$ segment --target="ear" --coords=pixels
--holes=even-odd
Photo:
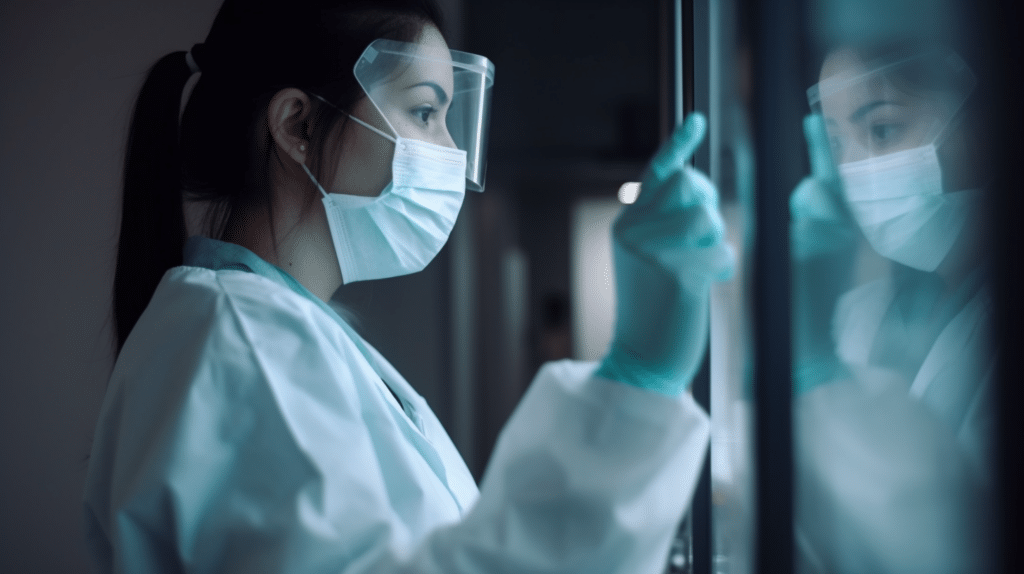
[[[304,164],[309,146],[307,124],[311,109],[311,103],[309,98],[303,91],[296,88],[286,88],[277,92],[272,98],[268,106],[267,117],[269,130],[278,148],[299,164]]]

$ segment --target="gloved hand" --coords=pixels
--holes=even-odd
[[[840,295],[850,287],[858,235],[856,224],[850,216],[842,198],[842,184],[831,155],[827,132],[821,115],[813,114],[805,117],[803,124],[812,173],[801,182],[790,196],[791,229],[794,384],[796,392],[804,392],[819,384],[847,377],[847,373],[835,354],[835,344],[831,331],[833,314]]]
[[[731,275],[734,258],[732,251],[724,241],[724,224],[718,210],[717,192],[709,179],[685,164],[704,138],[707,125],[705,117],[695,113],[666,142],[652,160],[641,182],[641,192],[635,203],[625,207],[613,226],[613,248],[617,295],[617,315],[615,331],[609,352],[596,375],[676,397],[688,387],[700,363],[706,343],[709,317],[709,292],[712,281],[724,279]]]
[[[790,197],[792,256],[795,262],[852,248],[856,242],[855,224],[850,216],[842,199],[842,184],[831,155],[829,141],[822,115],[810,114],[804,118],[803,124],[810,160],[811,174],[802,180]]]

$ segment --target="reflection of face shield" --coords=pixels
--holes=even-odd
[[[491,90],[495,67],[486,57],[428,45],[379,39],[368,46],[355,65],[354,74],[364,91],[397,136],[459,149],[467,152],[466,188],[481,192],[484,187]]]
[[[865,63],[850,50],[834,53],[826,69],[832,74],[807,91],[811,108],[824,117],[835,161],[840,165],[939,143],[957,112],[974,86],[974,76],[964,62],[951,51],[930,51],[894,62],[873,66]]]

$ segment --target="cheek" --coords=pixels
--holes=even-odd
[[[389,116],[389,120],[395,127],[396,131],[404,137],[410,139],[418,140],[450,148],[457,148],[448,130],[447,125],[445,120],[441,119],[432,120],[430,126],[425,126],[411,119],[402,118],[401,116]]]
[[[392,179],[391,165],[394,147],[392,143],[360,126],[349,123],[351,129],[366,132],[366,135],[354,130],[341,147],[341,155],[335,180],[335,189],[340,192],[358,195],[376,196]]]
[[[391,142],[373,133],[368,133],[363,136],[358,138],[355,144],[356,151],[355,156],[359,158],[360,162],[366,170],[378,173],[386,170],[386,176],[390,177],[390,173],[394,147]]]

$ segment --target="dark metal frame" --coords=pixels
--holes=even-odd
[[[807,52],[805,6],[803,0],[777,0],[771,4],[750,0],[745,5],[752,18],[751,34],[753,86],[756,92],[753,102],[753,128],[756,172],[755,187],[755,220],[757,239],[755,243],[753,287],[754,335],[754,419],[756,522],[754,571],[760,573],[792,573],[794,564],[793,511],[793,456],[792,447],[790,311],[790,284],[789,221],[788,196],[807,171],[803,154],[793,152],[805,148],[801,129],[804,106],[802,62]]]
[[[707,0],[691,0],[671,0],[669,6],[663,5],[662,15],[670,16],[667,68],[669,81],[662,83],[667,89],[668,113],[664,114],[666,125],[663,133],[668,134],[695,110],[708,111],[707,89],[697,90],[697,86],[707,87],[709,83],[707,60],[709,56]],[[670,565],[669,572],[711,573],[713,553],[711,531],[711,467],[710,450],[704,461],[692,500],[690,512],[684,520],[677,535],[682,547],[675,550],[683,552],[687,559],[682,568],[677,570]],[[691,388],[694,399],[706,412],[711,413],[710,394],[710,356],[706,350],[701,367],[696,374]],[[706,141],[699,152],[689,161],[704,172],[710,172],[710,145]],[[704,64],[698,68],[697,62]]]
[[[989,135],[993,141],[995,177],[991,188],[992,205],[991,209],[995,258],[994,274],[996,319],[995,336],[1000,351],[996,394],[997,424],[995,442],[996,471],[999,478],[996,491],[997,521],[993,528],[1002,572],[1009,574],[1024,571],[1020,542],[1024,531],[1024,450],[1021,445],[1024,438],[1023,396],[1024,366],[1021,360],[1021,326],[1024,322],[1024,299],[1020,296],[1023,279],[1021,250],[1024,245],[1024,231],[1020,224],[1024,203],[1021,191],[1020,157],[1024,157],[1024,139],[1021,135],[1024,119],[1021,102],[1024,97],[1024,80],[1017,71],[1024,54],[1018,5],[1008,0],[978,3],[977,9],[982,12],[979,20],[986,32],[985,37],[977,40],[985,47],[989,69],[984,71],[987,79],[1002,78],[1000,85],[994,87],[990,123],[995,132]]]

